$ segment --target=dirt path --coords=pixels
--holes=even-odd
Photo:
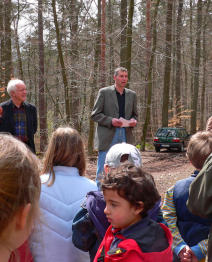
[[[181,153],[175,152],[162,151],[158,153],[150,151],[141,152],[142,158],[143,168],[148,172],[153,175],[158,189],[163,199],[164,194],[168,188],[175,184],[176,181],[190,176],[194,169],[187,158],[185,152]],[[95,179],[96,165],[96,157],[92,157],[88,162],[87,171],[88,176],[92,179]]]
[[[159,153],[151,152],[142,152],[143,166],[144,169],[153,175],[158,189],[163,199],[165,193],[167,189],[173,185],[179,180],[190,176],[194,169],[187,158],[185,151],[184,153],[172,152],[163,151]]]

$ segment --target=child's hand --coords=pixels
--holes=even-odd
[[[194,254],[193,252],[192,259],[191,261],[194,262],[198,262],[199,261],[195,255]]]
[[[189,246],[185,246],[180,252],[178,255],[179,256],[180,262],[194,262],[196,261],[192,261],[192,257],[193,253]]]
[[[185,246],[180,252],[178,255],[180,259],[181,262],[198,262],[198,260],[194,253],[193,252],[190,248],[189,246]]]

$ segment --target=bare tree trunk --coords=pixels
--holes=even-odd
[[[152,76],[153,68],[155,53],[157,42],[157,20],[158,8],[160,1],[161,0],[157,0],[155,4],[154,12],[153,17],[153,28],[152,26],[153,34],[153,41],[150,59],[149,61],[148,68],[147,80],[148,86],[148,92],[147,107],[145,117],[145,121],[143,127],[143,134],[141,140],[141,150],[144,151],[145,151],[145,147],[146,139],[147,132],[150,121],[151,110],[152,98],[152,83],[153,81]],[[146,27],[148,31],[150,28],[151,23],[149,20],[149,27]],[[148,5],[149,7],[150,9],[150,5]],[[148,12],[149,14],[151,13],[149,12]]]
[[[192,108],[192,101],[194,93],[194,89],[193,82],[194,84],[193,70],[194,60],[194,56],[193,39],[193,0],[190,0],[190,15],[189,19],[190,23],[190,38],[189,36],[190,44],[190,49],[191,63],[192,73],[189,75],[191,75],[190,80],[190,100],[188,100],[189,104],[190,104],[190,108]],[[190,131],[191,129],[191,117],[190,119]]]
[[[62,73],[63,82],[64,86],[65,100],[65,104],[66,120],[68,124],[70,121],[70,105],[68,87],[68,83],[66,71],[63,55],[61,44],[61,40],[59,28],[57,18],[56,5],[55,0],[52,0],[52,4],[54,20],[54,23],[56,31],[56,36],[58,53],[61,67]]]
[[[176,115],[175,100],[176,102],[175,90],[175,86],[176,78],[175,80],[176,68],[176,33],[175,35],[176,29],[176,2],[178,1],[173,1],[172,20],[172,53],[171,68],[170,79],[170,83],[169,102],[169,119],[173,119],[174,120]]]
[[[20,16],[20,5],[19,0],[18,0],[17,7],[18,10],[17,17],[14,27],[15,43],[17,55],[18,60],[18,64],[19,78],[23,80],[24,80],[24,77],[22,65],[22,61],[19,42],[18,28]]]
[[[28,42],[27,55],[26,59],[27,61],[27,73],[26,75],[29,80],[28,89],[29,90],[28,95],[28,100],[30,103],[32,99],[33,87],[32,83],[34,83],[35,86],[37,82],[37,80],[35,67],[34,58],[34,52],[31,43],[31,39],[28,39],[29,44]],[[37,109],[38,107],[37,97],[37,93],[38,92],[34,93],[34,103]],[[32,66],[33,64],[34,66]]]
[[[85,78],[83,82],[83,89],[81,93],[81,98],[82,96],[81,103],[81,107],[82,107],[80,120],[79,121],[79,131],[81,134],[83,124],[84,122],[84,120],[86,116],[86,109],[87,105],[86,107],[87,101],[87,78]],[[85,61],[85,72],[88,72],[89,71],[89,67],[88,63],[89,63],[86,59]],[[88,41],[86,41],[85,48],[86,52],[88,49]]]
[[[48,131],[47,130],[47,113],[45,97],[44,78],[44,53],[43,32],[43,11],[42,0],[38,0],[38,29],[39,49],[39,109],[40,129],[40,152],[44,152],[47,144]]]
[[[206,9],[204,13],[203,28],[203,38],[202,55],[203,59],[202,66],[203,74],[201,98],[200,118],[200,130],[204,130],[205,128],[205,118],[206,120],[205,111],[205,100],[206,82],[206,63],[207,59],[206,54],[206,32],[207,22],[209,7],[211,2],[209,1],[207,1],[207,4]]]
[[[38,78],[38,74],[37,70],[38,71],[36,66],[37,62],[37,49],[36,51],[34,47],[33,50],[33,59],[32,63],[33,67],[33,79],[32,77],[34,85],[35,102],[36,107],[39,107],[38,94],[38,88],[37,84],[38,80],[37,82]],[[31,60],[31,55],[29,52],[29,57],[30,55],[29,59]]]
[[[167,0],[167,4],[166,23],[166,46],[165,55],[166,57],[165,62],[164,81],[163,93],[162,118],[162,125],[164,126],[168,126],[168,118],[169,98],[170,83],[171,63],[171,55],[172,35],[172,17],[173,1],[171,0]]]
[[[4,53],[5,71],[5,83],[7,84],[13,75],[12,58],[11,36],[11,20],[12,4],[11,0],[4,0],[5,9],[4,16],[5,29],[4,32],[4,42],[5,40],[4,49]],[[7,93],[5,99],[8,99],[9,97]]]
[[[176,113],[177,123],[175,124],[180,124],[181,122],[181,73],[182,75],[181,68],[181,39],[182,21],[182,14],[183,4],[183,0],[179,0],[178,9],[177,19],[176,36],[176,68],[175,85],[176,103]]]
[[[192,101],[191,114],[191,132],[193,135],[196,131],[197,125],[196,119],[197,121],[197,104],[198,100],[199,84],[199,75],[200,57],[200,52],[201,44],[200,39],[201,35],[202,19],[202,0],[198,0],[197,7],[197,27],[196,32],[197,36],[196,41],[196,48],[195,59],[194,78],[194,92]]]
[[[126,35],[127,31],[127,0],[121,0],[120,10],[121,24],[121,39],[120,56],[120,65],[124,67],[126,67],[126,53],[127,37]]]
[[[127,34],[127,40],[126,57],[126,67],[128,71],[128,78],[130,82],[131,74],[131,61],[132,43],[132,27],[133,23],[134,7],[134,0],[130,0],[129,10],[128,17]],[[129,88],[129,85],[128,86]]]
[[[108,13],[109,35],[109,45],[110,61],[109,84],[112,85],[113,81],[113,74],[115,65],[114,58],[114,54],[113,37],[112,35],[113,31],[113,12],[112,7],[111,0],[108,0]]]
[[[152,38],[151,33],[151,0],[147,0],[146,3],[146,58],[147,74],[148,74],[150,60],[151,54],[151,36]],[[148,88],[148,85],[147,86]]]
[[[100,51],[101,45],[101,34],[100,36],[101,28],[101,0],[98,0],[98,25],[96,38],[95,45],[95,50],[94,65],[93,82],[91,86],[92,86],[90,97],[89,106],[90,111],[91,111],[94,105],[95,90],[97,89],[97,80],[98,74],[99,58],[101,50]],[[94,131],[94,122],[90,117],[89,124],[89,128],[88,147],[88,154],[90,157],[93,153],[93,149]]]
[[[190,89],[188,77],[188,71],[187,67],[186,58],[185,46],[182,40],[182,51],[183,49],[182,56],[182,60],[183,66],[182,70],[183,80],[183,84],[182,84],[184,88],[183,91],[182,102],[185,108],[185,112],[184,110],[185,115],[188,115],[189,110],[190,106],[190,104],[188,102],[188,98],[190,95]],[[183,126],[185,126],[188,131],[189,129],[187,118],[184,118],[183,122]]]
[[[101,9],[101,87],[105,87],[106,83],[105,68],[105,58],[106,44],[105,29],[106,19],[105,12],[106,4],[105,0],[102,0]]]
[[[70,29],[71,41],[70,54],[71,70],[70,68],[71,74],[71,101],[70,105],[71,109],[71,115],[73,127],[79,131],[79,112],[80,98],[79,94],[80,92],[78,84],[77,86],[77,81],[76,66],[78,63],[79,54],[78,49],[78,18],[80,6],[77,2],[76,0],[71,0],[69,8],[70,12]]]

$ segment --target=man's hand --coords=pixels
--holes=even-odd
[[[113,118],[112,121],[112,125],[115,127],[121,127],[122,125],[122,121],[116,118]]]
[[[131,117],[129,125],[131,127],[135,127],[137,123],[137,119],[136,121],[133,117],[132,119]]]
[[[3,109],[4,108],[0,107],[0,117],[2,117],[3,113]]]

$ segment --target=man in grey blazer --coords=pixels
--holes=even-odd
[[[103,171],[106,154],[111,146],[118,143],[125,142],[132,144],[134,141],[132,131],[133,127],[135,127],[137,123],[137,100],[136,93],[129,89],[125,88],[128,81],[128,73],[126,68],[120,67],[115,70],[114,74],[114,78],[115,84],[111,86],[100,89],[91,114],[91,118],[97,123],[97,127],[95,137],[95,145],[99,152],[98,156],[96,178],[98,186],[99,188],[99,183],[100,175]]]

